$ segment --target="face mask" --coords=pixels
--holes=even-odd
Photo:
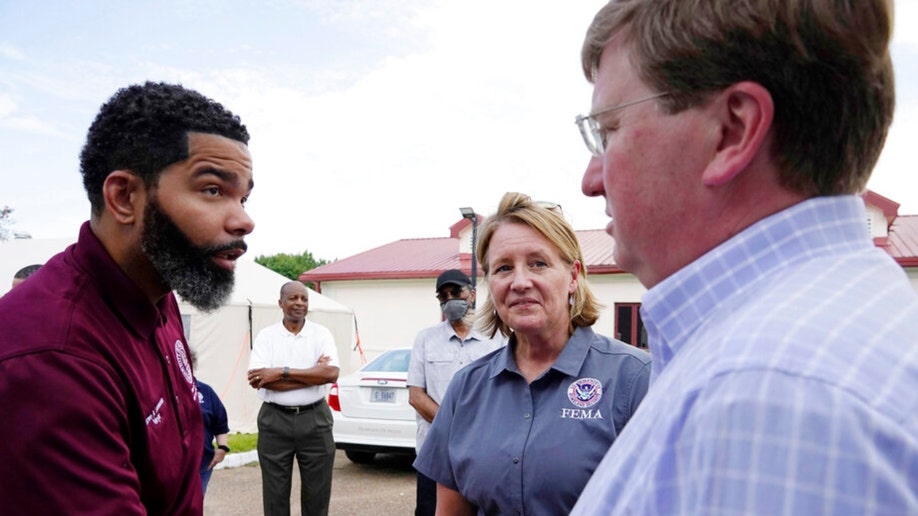
[[[441,305],[441,309],[447,320],[453,322],[461,319],[465,315],[469,307],[468,300],[452,299]]]

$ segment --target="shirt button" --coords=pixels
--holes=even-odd
[[[527,419],[531,418],[531,413],[527,412],[525,413],[524,414],[524,418]]]
[[[517,457],[514,457],[512,460],[513,464],[518,464],[520,461],[521,460]]]

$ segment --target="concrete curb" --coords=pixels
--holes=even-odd
[[[243,466],[252,463],[257,463],[258,461],[257,450],[251,450],[251,451],[239,453],[232,453],[227,455],[221,463],[217,464],[214,468],[216,470],[227,468],[233,468]]]

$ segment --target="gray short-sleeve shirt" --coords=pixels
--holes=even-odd
[[[441,403],[450,381],[457,371],[481,357],[506,344],[506,339],[499,335],[491,339],[478,331],[472,329],[464,340],[458,336],[448,321],[444,321],[439,324],[422,330],[417,334],[412,351],[407,380],[407,385],[424,388],[427,394],[437,403]],[[417,414],[418,431],[416,449],[420,449],[428,433],[430,425],[423,417]]]

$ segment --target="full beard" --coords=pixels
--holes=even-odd
[[[246,249],[245,241],[239,240],[218,246],[210,247],[197,247],[190,240],[162,209],[155,197],[150,199],[145,211],[141,248],[157,272],[166,287],[174,290],[188,303],[205,312],[211,312],[224,304],[232,292],[234,284],[234,271],[225,269],[212,262],[211,258],[214,254],[234,248]]]

